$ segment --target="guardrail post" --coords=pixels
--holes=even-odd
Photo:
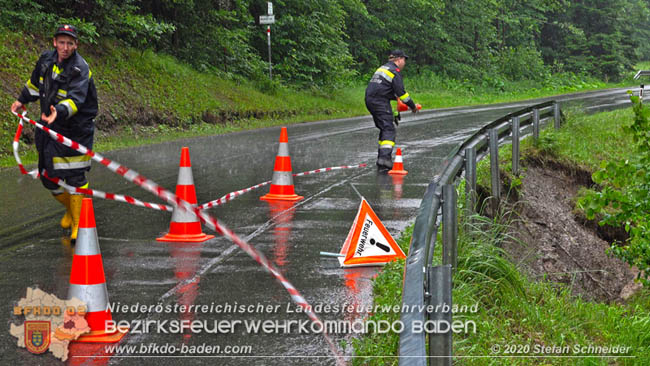
[[[498,130],[494,129],[490,129],[488,134],[489,140],[490,167],[491,173],[491,187],[493,207],[495,211],[499,207],[500,195],[500,178],[498,158]]]
[[[476,187],[477,183],[476,172],[476,148],[472,146],[465,149],[465,179],[466,201],[468,217],[475,212],[476,200]]]
[[[442,199],[440,191],[441,191],[440,187],[433,181],[428,188],[436,192],[431,200],[431,206],[428,219],[429,221],[425,223],[427,229],[425,233],[425,238],[423,239],[425,243],[426,265],[432,265],[434,254],[438,231],[438,224],[437,220],[441,202],[439,201]],[[417,217],[416,222],[417,224]]]
[[[554,105],[554,123],[555,129],[559,129],[561,126],[561,121],[560,106],[558,102],[557,101]]]
[[[539,138],[539,131],[540,133],[539,126],[539,109],[535,108],[534,110],[533,108],[533,115],[532,119],[533,125],[533,137],[536,142]]]
[[[454,185],[450,184],[447,184],[442,186],[443,200],[442,220],[443,226],[443,233],[442,237],[443,241],[443,264],[450,264],[454,270],[457,268],[457,237],[458,231],[457,222],[458,218],[457,213],[457,193]]]
[[[514,176],[519,176],[519,171],[520,149],[519,133],[520,123],[520,116],[516,116],[512,118],[512,172]]]
[[[445,323],[452,324],[452,272],[451,265],[443,265],[428,268],[428,283],[430,291],[429,304],[434,311],[428,314],[432,325],[438,327]],[[451,366],[453,361],[452,356],[452,333],[450,328],[445,333],[433,332],[429,334],[429,346],[430,366]]]

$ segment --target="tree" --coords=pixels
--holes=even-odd
[[[544,27],[541,36],[542,53],[545,60],[548,64],[556,64],[569,71],[593,74],[606,79],[616,79],[620,77],[625,69],[629,69],[636,60],[634,50],[637,46],[634,40],[630,37],[632,33],[626,14],[626,8],[629,0],[593,0],[589,1],[563,1],[563,8],[556,10],[550,18],[557,19]]]
[[[279,0],[274,3],[274,12],[276,16],[276,23],[272,26],[273,48],[274,70],[282,79],[303,85],[334,85],[349,78],[353,73],[353,61],[345,41],[345,13],[338,2],[326,0]],[[259,54],[266,55],[266,35],[259,31],[257,38],[257,47]]]
[[[163,41],[164,50],[190,63],[196,67],[203,70],[214,68],[223,72],[223,76],[238,75],[253,77],[261,75],[262,63],[260,58],[251,45],[254,30],[252,17],[249,13],[245,1],[225,0],[216,2],[205,0],[162,0],[160,1],[142,1],[142,9],[144,13],[149,13],[176,26],[176,31]]]
[[[385,54],[391,47],[390,41],[386,37],[387,34],[385,24],[375,16],[369,13],[366,5],[359,0],[340,0],[343,11],[347,14],[345,18],[345,33],[349,51],[356,63],[351,66],[361,73],[366,74],[374,71],[385,59]]]
[[[384,25],[380,28],[369,31],[374,39],[379,36],[384,42],[374,42],[376,58],[381,62],[385,60],[390,50],[399,48],[404,50],[410,57],[413,66],[409,66],[410,71],[426,65],[438,64],[439,60],[438,49],[444,29],[441,24],[444,5],[443,0],[406,0],[400,1],[368,0],[365,6],[371,19],[377,19],[377,24]],[[365,34],[355,33],[355,37],[365,39]]]
[[[631,28],[631,33],[630,37],[634,48],[634,58],[641,60],[650,60],[650,0],[629,0],[625,9],[626,18],[628,19],[627,25]]]

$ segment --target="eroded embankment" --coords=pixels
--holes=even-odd
[[[504,242],[503,247],[517,266],[525,273],[535,279],[566,284],[573,294],[589,300],[606,301],[625,300],[641,286],[633,281],[638,271],[619,259],[607,254],[610,242],[614,239],[625,240],[625,232],[619,229],[602,227],[581,217],[574,209],[575,198],[580,187],[593,185],[590,172],[549,159],[526,158],[522,163],[524,170],[521,176],[522,184],[515,189],[502,188],[502,211],[507,213],[501,216],[508,224],[512,239]]]

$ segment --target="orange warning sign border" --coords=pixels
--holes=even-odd
[[[338,259],[343,267],[360,266],[370,266],[383,265],[391,261],[402,258],[406,258],[405,254],[387,230],[381,221],[365,199],[363,197],[356,216],[340,253],[345,256]],[[369,217],[379,230],[395,253],[391,255],[379,255],[353,258],[357,248],[358,242],[363,226],[360,222],[361,218],[363,223],[367,217]]]

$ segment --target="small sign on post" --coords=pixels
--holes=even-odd
[[[274,15],[263,15],[259,17],[260,24],[273,24],[275,23],[275,19]]]

